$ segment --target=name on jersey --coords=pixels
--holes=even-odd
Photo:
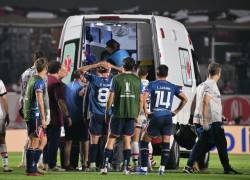
[[[107,84],[103,83],[100,83],[100,87],[110,87],[111,85],[111,83]]]
[[[170,90],[172,90],[168,87],[164,86],[157,86],[157,89]]]

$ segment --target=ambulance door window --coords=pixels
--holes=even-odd
[[[190,56],[188,50],[183,48],[179,48],[179,55],[181,67],[181,69],[183,80],[184,85],[187,86],[191,87],[193,83],[191,62]]]
[[[63,52],[62,60],[62,64],[66,66],[65,67],[67,71],[67,75],[63,80],[63,82],[67,84],[68,83],[72,80],[72,76],[73,72],[77,67],[77,58],[79,43],[79,39],[75,40],[73,40],[66,42],[65,41]]]

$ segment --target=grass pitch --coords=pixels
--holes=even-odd
[[[217,155],[211,155],[211,157],[208,171],[203,173],[197,174],[193,174],[191,175],[182,173],[182,169],[184,166],[187,160],[182,158],[180,164],[180,169],[176,170],[168,170],[165,176],[159,176],[155,173],[151,173],[146,176],[139,176],[134,174],[126,176],[119,172],[111,172],[105,176],[99,175],[99,172],[94,173],[88,172],[89,173],[83,172],[47,172],[44,176],[36,177],[26,177],[24,168],[17,168],[21,158],[21,153],[10,153],[9,156],[10,167],[14,168],[14,171],[10,173],[4,173],[0,170],[0,180],[26,180],[30,179],[63,180],[119,180],[142,180],[167,179],[176,180],[174,179],[183,180],[195,179],[210,180],[250,180],[250,155],[230,155],[230,162],[233,168],[243,173],[242,175],[224,175],[223,170]],[[159,157],[156,157],[156,160],[159,160]]]

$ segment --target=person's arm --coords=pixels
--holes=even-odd
[[[121,73],[124,71],[123,68],[120,68],[111,64],[110,63],[110,67],[115,70]]]
[[[9,118],[8,109],[8,105],[7,92],[3,82],[0,80],[0,100],[3,106],[4,110],[6,114],[5,119],[5,125],[8,126],[10,121]]]
[[[187,102],[188,100],[186,96],[183,92],[180,93],[176,96],[181,100],[177,108],[172,112],[172,116],[175,116],[184,106]]]
[[[208,130],[209,129],[208,118],[208,114],[209,102],[212,98],[212,97],[208,95],[204,95],[202,103],[202,120],[203,128],[204,130]]]
[[[67,119],[68,123],[68,126],[71,126],[72,125],[72,121],[70,116],[69,113],[68,109],[66,105],[65,100],[60,98],[58,101],[58,105],[60,109],[60,110],[64,115]]]
[[[5,125],[8,126],[10,121],[9,118],[8,103],[7,94],[6,94],[2,96],[1,95],[1,99],[3,106],[5,113],[6,111],[5,121]]]
[[[59,108],[60,110],[66,118],[68,122],[68,126],[71,126],[72,124],[72,122],[68,109],[64,99],[64,94],[65,96],[64,91],[65,87],[63,83],[61,82],[62,83],[58,84],[58,87],[55,92],[55,96],[58,103]]]
[[[85,72],[95,68],[99,67],[103,65],[103,62],[100,62],[95,64],[83,66],[78,69],[82,72]]]
[[[194,112],[195,112],[196,104],[196,93],[192,101],[191,106],[190,113],[189,124],[193,124]]]
[[[193,115],[194,115],[195,110],[196,106],[196,93],[192,101],[191,106],[191,110],[190,114]]]
[[[149,93],[148,92],[144,92],[143,95],[143,110],[145,115],[147,116],[151,113],[148,112],[148,107],[147,100],[149,96]]]
[[[36,91],[35,93],[38,105],[38,107],[41,117],[42,124],[43,128],[46,128],[47,127],[46,122],[46,116],[44,107],[43,92],[41,91]]]
[[[83,96],[86,94],[86,88],[84,87],[82,87],[79,92],[78,95],[82,97]]]
[[[105,120],[107,123],[110,118],[110,114],[109,116],[110,109],[112,105],[115,94],[114,92],[110,91],[108,98],[108,99],[105,111]]]

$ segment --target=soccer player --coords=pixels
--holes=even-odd
[[[24,98],[27,85],[30,78],[37,73],[35,65],[35,61],[39,58],[44,57],[44,53],[41,51],[36,51],[33,55],[32,59],[33,65],[33,66],[27,69],[22,73],[20,82],[21,86],[21,90],[20,105],[20,114],[23,118],[22,107],[23,109],[23,100]],[[49,122],[50,118],[49,99],[48,97],[47,84],[47,77],[44,79],[46,88],[45,89],[45,103],[46,117],[47,123]],[[25,167],[26,165],[26,150],[29,142],[28,141],[29,138],[27,136],[27,141],[24,147],[21,163],[20,163],[19,167]],[[42,163],[42,154],[38,164]]]
[[[135,123],[135,127],[134,134],[132,138],[132,146],[131,150],[134,167],[135,170],[137,166],[138,168],[138,164],[139,150],[139,141],[141,133],[142,126],[147,120],[147,119],[144,113],[141,113],[138,118],[137,122]],[[147,87],[149,82],[146,78],[148,74],[147,68],[143,67],[140,67],[138,71],[138,75],[141,80],[143,91],[144,92],[146,87]],[[146,109],[148,105],[147,103],[144,105]]]
[[[115,70],[121,71],[121,69],[117,68],[110,64],[104,61],[99,62],[99,63],[82,67],[80,70],[85,72],[84,74],[85,78],[89,81],[89,109],[91,114],[90,117],[89,131],[90,133],[90,143],[89,156],[90,168],[91,172],[96,170],[96,165],[98,149],[98,142],[100,137],[108,135],[107,134],[108,129],[108,125],[105,121],[105,110],[108,97],[109,90],[111,85],[112,76],[110,74],[110,68],[117,69]],[[88,71],[95,68],[97,68],[97,75],[87,72]]]
[[[227,150],[227,144],[224,131],[222,119],[223,118],[222,113],[221,95],[219,90],[217,84],[221,76],[221,65],[217,63],[210,63],[208,67],[208,77],[206,81],[200,84],[197,88],[195,99],[196,103],[195,111],[194,116],[194,123],[202,125],[198,130],[200,134],[198,140],[193,148],[189,158],[187,164],[184,168],[184,172],[189,174],[194,172],[193,165],[195,165],[197,170],[199,170],[199,166],[197,169],[197,161],[207,152],[211,149],[212,145],[215,145],[218,151],[221,163],[224,169],[224,174],[240,174],[230,166],[229,161]]]
[[[168,67],[165,65],[160,65],[157,69],[157,80],[149,83],[145,93],[144,100],[150,95],[151,99],[150,106],[151,112],[150,117],[150,121],[140,144],[141,160],[141,167],[139,170],[138,174],[146,175],[148,172],[148,155],[149,151],[148,149],[148,145],[152,138],[153,137],[162,136],[162,148],[161,161],[159,171],[159,175],[163,175],[165,170],[165,166],[167,165],[169,156],[170,142],[170,138],[172,130],[172,116],[176,115],[179,111],[183,108],[187,101],[185,94],[181,91],[179,87],[167,81],[166,79],[168,75]],[[179,105],[178,105],[177,109],[172,112],[171,111],[174,96],[176,96],[181,100]]]
[[[70,160],[72,141],[75,141],[82,142],[82,144],[86,141],[88,141],[88,131],[85,124],[84,125],[83,116],[83,97],[85,94],[85,87],[83,83],[84,79],[83,75],[82,74],[79,70],[75,70],[73,76],[74,74],[74,80],[68,84],[67,85],[65,89],[65,99],[67,107],[69,111],[70,116],[72,120],[72,126],[68,127],[69,126],[65,126],[65,139],[64,160],[64,167],[68,170],[73,170],[73,169],[70,165]]]
[[[110,110],[113,103],[111,120],[110,121],[110,126],[109,133],[107,141],[104,152],[104,160],[101,171],[101,174],[107,174],[107,169],[108,163],[112,155],[113,147],[117,137],[121,136],[123,137],[124,145],[123,155],[124,161],[123,163],[124,167],[124,174],[129,174],[128,166],[129,164],[131,153],[131,137],[134,132],[134,122],[137,120],[139,113],[142,109],[142,105],[143,99],[141,82],[139,78],[133,72],[135,68],[135,60],[129,57],[124,59],[124,63],[123,67],[125,72],[120,74],[113,77],[112,84],[110,90],[107,104],[105,112],[105,119],[107,122],[110,118]]]
[[[47,142],[47,139],[45,130],[47,126],[46,123],[46,115],[44,106],[45,106],[44,100],[45,96],[45,84],[44,79],[47,73],[48,64],[46,58],[40,58],[36,60],[35,65],[37,72],[37,74],[31,77],[27,85],[25,94],[23,110],[24,118],[26,120],[29,139],[29,143],[28,148],[26,152],[26,160],[27,158],[26,166],[27,176],[38,176],[43,175],[37,171],[37,164],[41,154]]]
[[[8,156],[6,144],[5,140],[6,132],[6,128],[8,125],[10,121],[9,119],[8,108],[7,92],[3,82],[0,79],[0,153],[2,158],[3,166],[3,171],[6,172],[11,172],[12,170],[8,165]]]

